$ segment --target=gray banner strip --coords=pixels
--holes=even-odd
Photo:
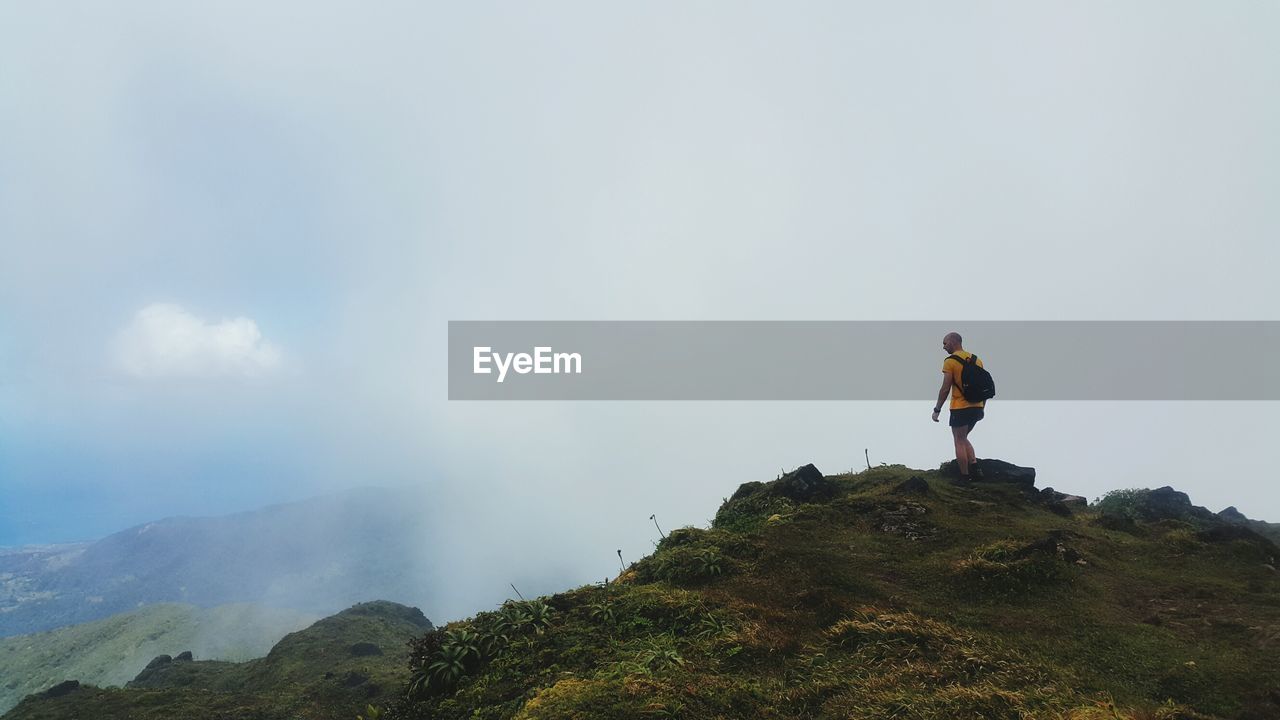
[[[978,355],[995,380],[998,400],[1280,400],[1280,321],[449,321],[449,400],[907,400],[934,401],[941,383],[942,337],[951,330],[962,334],[965,349]]]

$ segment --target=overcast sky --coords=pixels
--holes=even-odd
[[[1280,4],[1160,2],[856,3],[6,3],[0,6],[0,545],[86,540],[162,516],[221,514],[359,485],[416,484],[432,492],[438,534],[423,541],[450,572],[424,610],[434,620],[465,615],[505,598],[508,581],[544,593],[599,579],[651,550],[653,512],[666,528],[705,524],[735,487],[811,461],[829,475],[873,461],[932,468],[952,454],[948,429],[928,420],[938,376],[923,377],[920,403],[452,403],[446,401],[446,321],[468,319],[949,319],[976,319],[1279,319]],[[1093,498],[1111,488],[1174,485],[1214,511],[1233,504],[1250,516],[1280,522],[1274,447],[1279,424],[1274,403],[1001,403],[995,400],[973,437],[978,454],[1038,467],[1039,483]],[[1067,368],[1046,356],[1045,382],[1066,382]],[[1152,363],[1177,362],[1177,347],[1158,347]]]

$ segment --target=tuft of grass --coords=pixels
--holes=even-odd
[[[956,561],[951,568],[959,589],[969,594],[987,598],[1012,599],[1038,593],[1070,579],[1069,567],[1057,553],[1029,551],[1027,545],[1006,538],[974,548],[968,557]]]
[[[1203,547],[1203,543],[1199,539],[1195,530],[1188,527],[1178,527],[1170,530],[1161,537],[1162,541],[1171,548],[1177,551],[1184,552],[1193,552]]]
[[[652,555],[634,564],[635,580],[642,583],[664,582],[680,585],[695,585],[705,583],[739,571],[741,563],[748,562],[755,556],[755,549],[739,535],[718,529],[709,530],[688,527],[675,530],[660,542]]]
[[[739,533],[749,533],[759,530],[772,516],[785,517],[794,511],[799,505],[788,498],[761,493],[756,493],[737,499],[725,499],[722,505],[716,513],[712,523],[712,528]]]

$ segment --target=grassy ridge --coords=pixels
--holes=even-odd
[[[363,603],[283,637],[265,657],[238,663],[200,660],[160,662],[146,668],[124,688],[100,688],[85,684],[50,696],[46,693],[30,696],[3,716],[6,720],[53,720],[74,717],[92,717],[98,720],[195,717],[252,718],[263,720],[293,720],[300,717],[350,719],[369,702],[384,702],[397,693],[408,657],[407,640],[432,628],[419,610],[383,601]]]
[[[431,631],[390,622],[383,629],[413,641],[401,656],[350,657],[343,648],[371,631],[343,613],[279,643],[266,659],[243,664],[172,663],[124,690],[76,689],[59,698],[29,698],[3,720],[67,717],[132,718],[354,718],[367,701],[378,706],[382,720],[640,718],[907,718],[1062,719],[1237,718],[1244,720],[1280,717],[1280,551],[1268,538],[1205,513],[1168,505],[1170,493],[1154,493],[1165,505],[1155,509],[1130,496],[1129,513],[1072,505],[1008,484],[951,485],[940,473],[890,466],[839,476],[791,474],[772,483],[748,483],[722,505],[710,527],[674,530],[615,581],[507,605]],[[350,672],[367,678],[350,685]]]
[[[1248,531],[1217,532],[1217,519],[1120,520],[1078,507],[1075,512],[1011,485],[952,486],[938,474],[894,466],[827,478],[795,495],[778,482],[745,486],[721,507],[710,529],[683,528],[668,535],[655,551],[609,587],[587,586],[541,600],[553,612],[545,624],[513,624],[499,613],[480,613],[418,642],[415,698],[394,702],[386,716],[398,720],[461,718],[763,717],[768,718],[1280,718],[1280,580],[1274,568],[1275,545]],[[914,475],[926,480],[923,493],[899,488]]]
[[[191,650],[196,657],[241,660],[264,656],[284,634],[304,627],[318,619],[313,615],[247,604],[228,605],[207,609],[185,604],[164,603],[149,606],[88,623],[33,634],[0,639],[0,712],[10,709],[24,696],[71,678],[97,685],[122,685],[132,679],[157,655]]]

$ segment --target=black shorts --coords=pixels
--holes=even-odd
[[[984,408],[980,407],[969,407],[971,408],[950,409],[949,426],[954,427],[968,426],[971,430],[975,424],[984,417]]]

